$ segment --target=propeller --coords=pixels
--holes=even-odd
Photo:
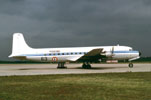
[[[114,45],[111,50],[111,57],[114,56]]]

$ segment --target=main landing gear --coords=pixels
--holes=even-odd
[[[58,69],[61,68],[67,68],[63,65],[65,65],[65,62],[59,62],[58,65],[57,69],[58,67]]]
[[[133,68],[133,63],[131,61],[128,66],[130,67],[128,68]]]
[[[85,63],[83,63],[82,68],[87,69],[91,69],[91,65],[87,62]]]

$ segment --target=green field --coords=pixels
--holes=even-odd
[[[0,77],[0,100],[151,100],[151,72],[139,73],[134,73],[128,72],[130,73],[115,73],[95,74],[74,75],[59,75],[29,76],[18,76]]]

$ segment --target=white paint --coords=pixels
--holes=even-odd
[[[58,53],[62,54],[63,53],[76,53],[74,52],[82,53],[87,52],[87,53],[94,49],[103,49],[101,55],[104,55],[107,59],[122,60],[130,60],[128,59],[134,60],[139,58],[139,52],[133,52],[132,51],[132,48],[127,46],[118,46],[120,45],[114,46],[102,46],[84,47],[79,47],[61,48],[41,48],[35,49],[28,46],[25,41],[22,33],[14,33],[13,38],[13,43],[12,54],[8,57],[14,58],[27,60],[38,61],[56,62],[63,62],[72,61],[76,61],[83,56],[84,56],[84,54],[80,54],[66,55],[54,55],[52,56],[48,54]],[[125,51],[132,52],[132,53],[124,53],[124,51]],[[119,51],[122,53],[117,52],[113,53],[113,51]],[[123,50],[123,54],[122,52]],[[44,58],[46,59],[43,59]]]

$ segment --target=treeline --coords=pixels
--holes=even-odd
[[[0,64],[43,64],[47,63],[46,64],[51,62],[40,62],[26,61],[0,61]],[[142,57],[139,59],[132,62],[151,62],[151,57]],[[121,62],[129,62],[127,61],[118,61]]]
[[[151,63],[151,57],[142,57],[138,59],[131,62],[139,62],[137,63],[141,62],[139,63],[143,62],[141,63],[145,62],[143,63],[147,62]],[[121,62],[130,62],[127,60],[125,61],[121,60],[123,61],[118,61]]]
[[[136,62],[151,62],[151,57],[141,57],[140,59],[133,61]]]

